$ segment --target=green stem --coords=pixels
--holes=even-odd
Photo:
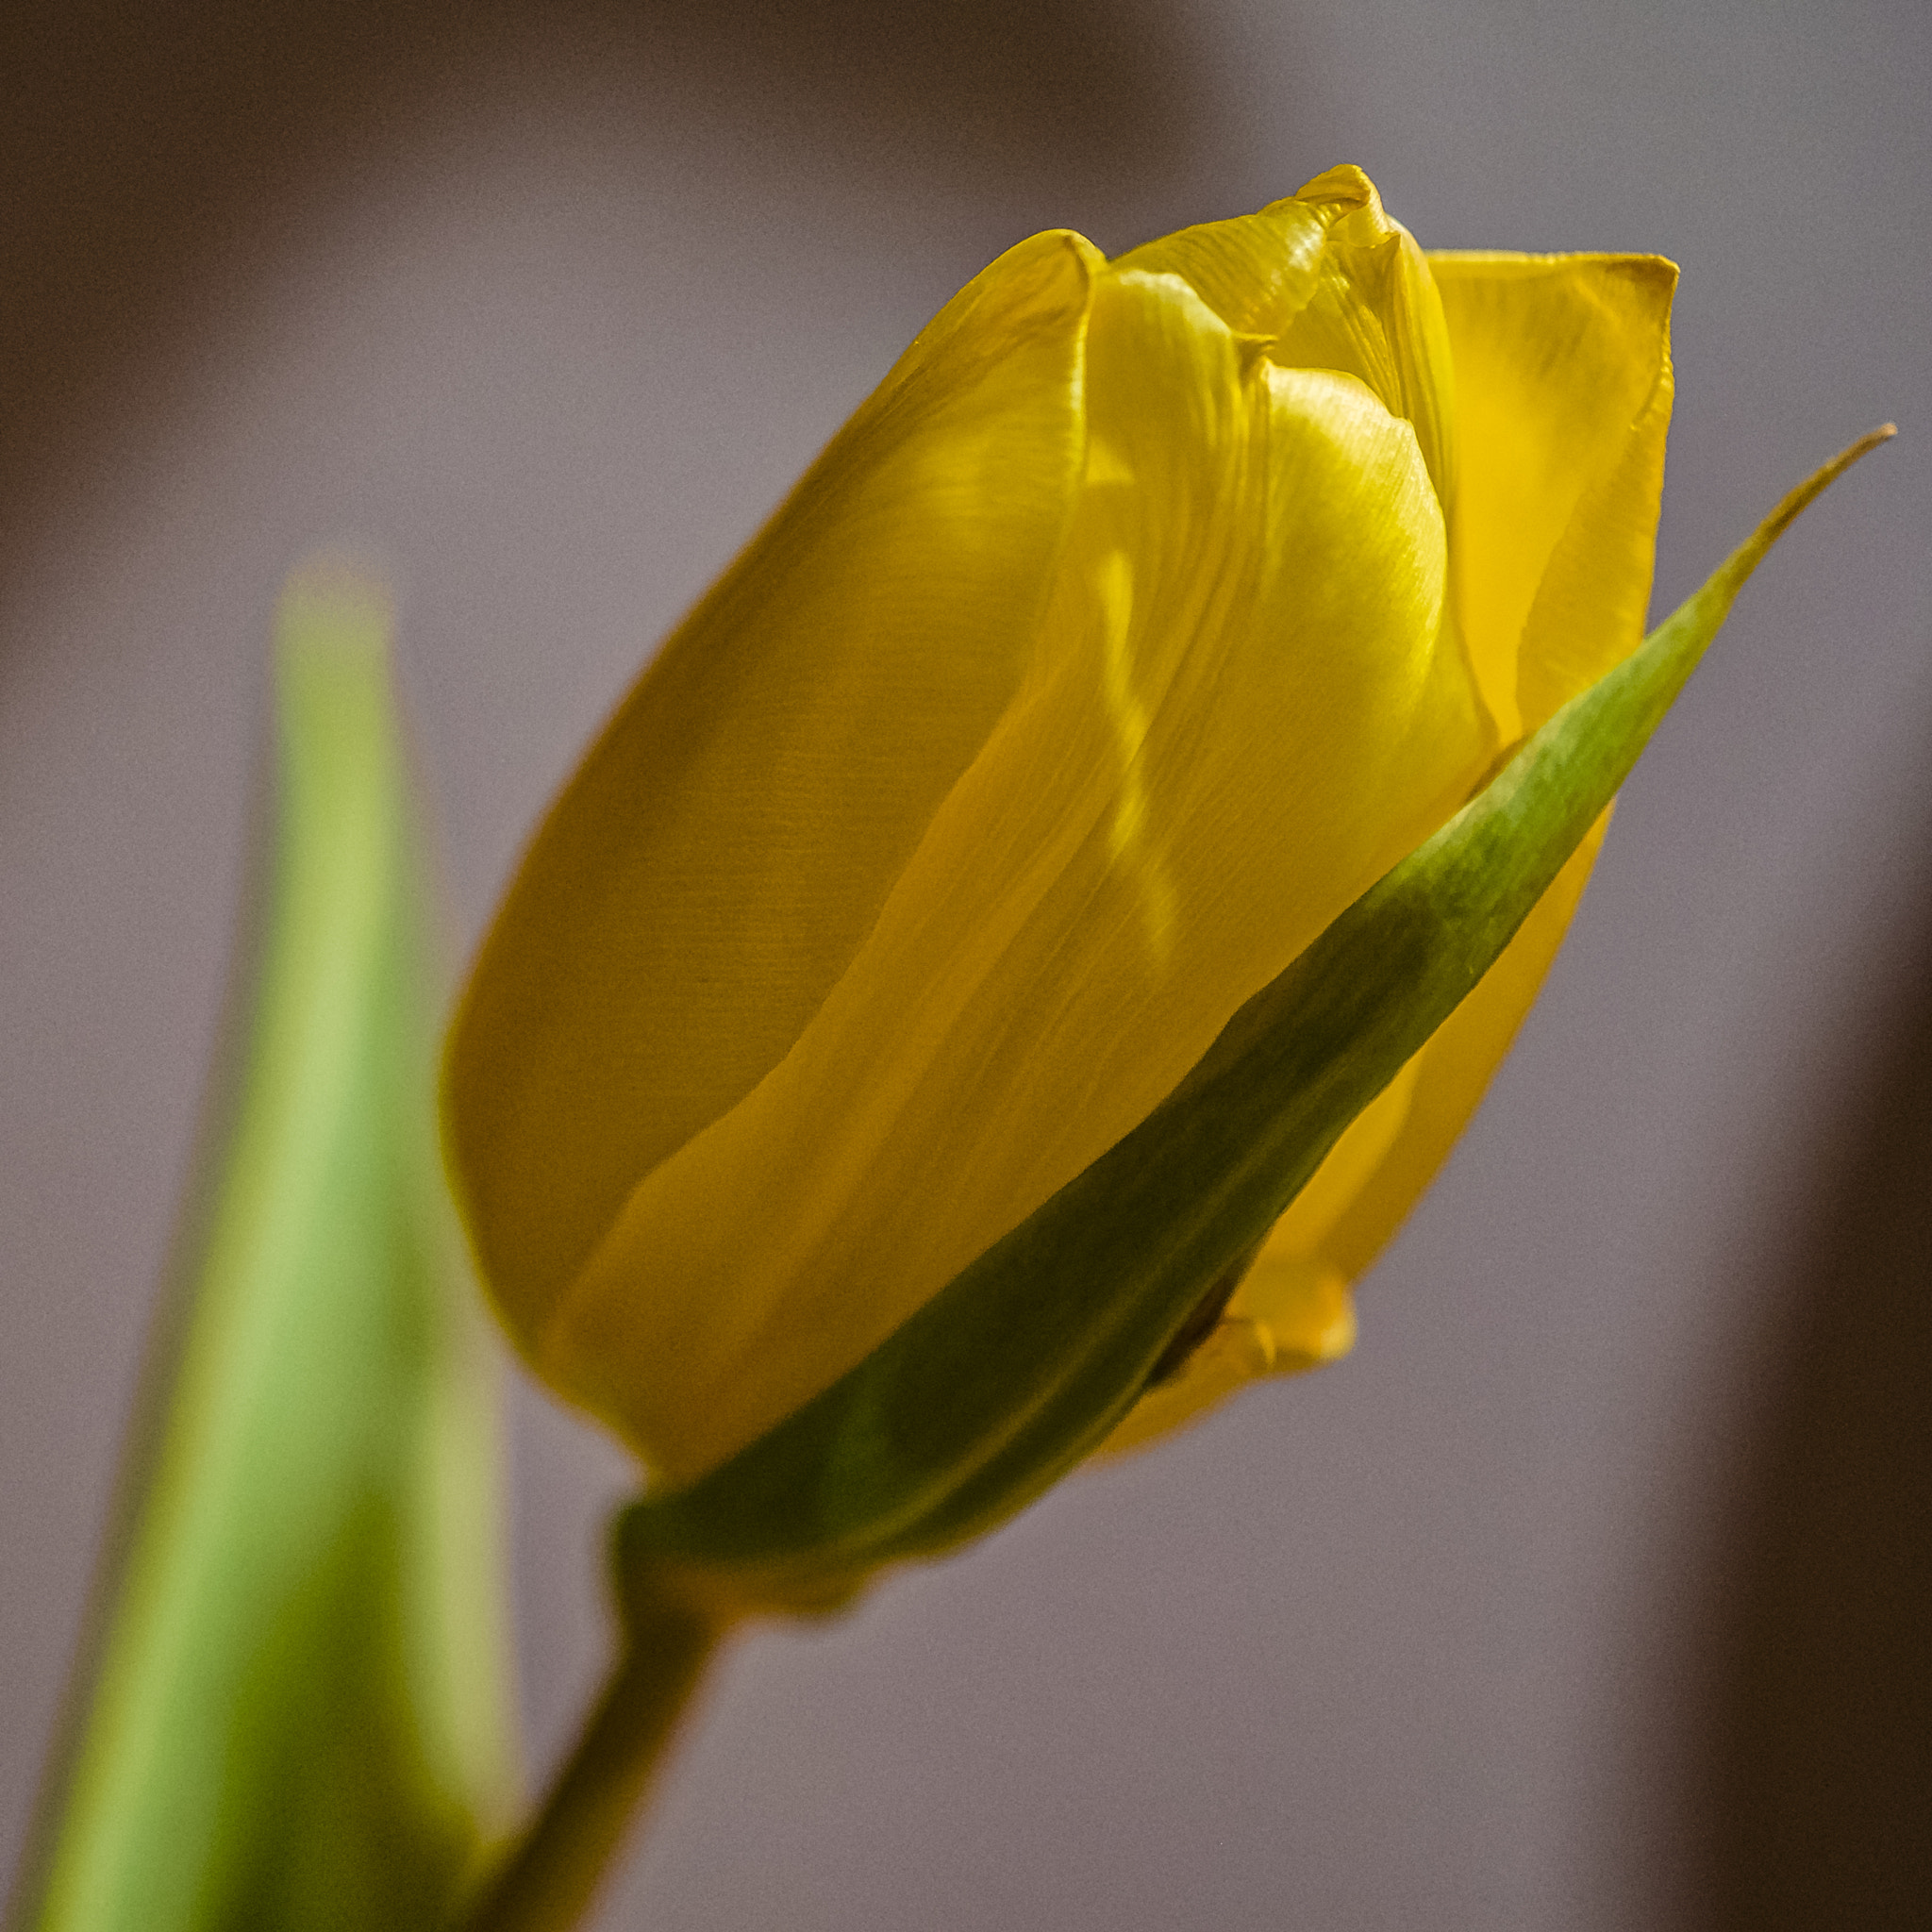
[[[691,1605],[662,1593],[634,1594],[629,1599],[625,1650],[527,1832],[456,1922],[459,1932],[569,1932],[586,1913],[645,1797],[724,1633],[724,1626]]]

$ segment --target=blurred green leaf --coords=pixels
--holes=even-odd
[[[277,844],[231,1124],[210,1185],[166,1391],[128,1476],[134,1506],[111,1585],[92,1696],[77,1733],[29,1923],[43,1932],[167,1932],[432,1926],[512,1794],[501,1594],[493,1367],[464,1287],[432,1121],[436,988],[425,875],[390,691],[387,601],[370,582],[317,565],[291,585],[278,621]]]
[[[841,1600],[876,1565],[942,1551],[1008,1519],[1097,1446],[1138,1397],[1174,1335],[1273,1226],[1341,1133],[1477,983],[1622,784],[1765,550],[1801,508],[1890,428],[1866,439],[1788,496],[1758,532],[1624,662],[1557,712],[1445,827],[1389,873],[1277,978],[1238,1011],[1202,1061],[1145,1121],[967,1268],[849,1374],[739,1455],[682,1491],[648,1496],[619,1520],[616,1566],[641,1587],[659,1563],[709,1572],[727,1598],[802,1607]]]

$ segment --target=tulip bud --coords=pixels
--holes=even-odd
[[[645,671],[539,830],[472,974],[446,1061],[448,1148],[485,1280],[536,1372],[629,1441],[659,1481],[627,1535],[701,1562],[787,1565],[798,1598],[991,1522],[1098,1443],[1145,1441],[1256,1376],[1332,1359],[1354,1336],[1349,1291],[1448,1152],[1535,993],[1583,886],[1611,792],[1656,717],[1602,681],[1641,641],[1670,403],[1669,264],[1640,257],[1425,256],[1347,167],[1254,216],[1186,230],[1108,263],[1080,236],[1050,232],[1009,250],[942,309]],[[1689,673],[1682,639],[1642,691]],[[1529,732],[1514,779],[1482,788]]]

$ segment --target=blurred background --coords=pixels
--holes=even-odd
[[[1164,1453],[1076,1481],[965,1559],[894,1581],[847,1623],[740,1650],[603,1926],[812,1928],[1706,1928],[1920,1924],[1932,1879],[1932,17],[1918,0],[526,0],[14,2],[0,51],[0,1857],[15,1859],[72,1650],[211,1058],[263,757],[268,624],[282,575],[318,542],[348,541],[384,559],[401,588],[401,679],[448,864],[452,963],[471,946],[533,817],[650,648],[951,291],[1024,233],[1073,225],[1112,253],[1180,224],[1248,210],[1342,158],[1362,163],[1425,245],[1661,250],[1684,264],[1657,609],[1688,591],[1790,482],[1878,420],[1904,429],[1786,539],[1639,773],[1549,991],[1449,1172],[1366,1291],[1355,1359],[1261,1392]],[[539,1768],[558,1752],[607,1654],[596,1538],[630,1481],[622,1457],[520,1382],[511,1393],[514,1555],[527,1743]]]

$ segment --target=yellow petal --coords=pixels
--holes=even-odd
[[[1456,368],[1460,464],[1454,542],[1458,604],[1473,664],[1505,742],[1525,734],[1636,646],[1644,632],[1672,390],[1667,320],[1676,270],[1657,257],[1545,257],[1439,253],[1428,257],[1444,308]]]
[[[1010,702],[1037,629],[1079,477],[1085,314],[1098,253],[1077,236],[1048,233],[1008,251],[948,305],[831,444],[753,542],[658,653],[542,825],[481,956],[457,1023],[446,1071],[451,1151],[485,1274],[521,1340],[579,1269],[640,1176],[741,1100],[780,1060],[851,959],[936,809]]]
[[[1443,617],[1446,535],[1414,432],[1358,380],[1258,358],[1177,276],[1127,271],[1096,285],[1089,341],[1087,478],[1034,663],[1006,715],[939,811],[852,964],[778,1066],[740,1105],[643,1178],[541,1344],[547,1371],[675,1478],[690,1477],[750,1440],[856,1361],[972,1258],[1139,1122],[1201,1055],[1230,1013],[1460,801],[1487,758],[1485,724]]]
[[[1270,358],[1282,367],[1332,369],[1360,378],[1394,414],[1411,421],[1441,500],[1449,506],[1454,490],[1456,403],[1451,351],[1442,311],[1427,262],[1407,231],[1386,214],[1374,186],[1357,167],[1332,168],[1289,198],[1249,216],[1188,228],[1135,250],[1116,263],[1118,270],[1179,274],[1233,331],[1264,340]]]
[[[1348,1281],[1339,1271],[1313,1258],[1264,1250],[1241,1286],[1241,1310],[1228,1312],[1231,1322],[1250,1324],[1263,1339],[1271,1374],[1297,1374],[1341,1358],[1352,1350],[1357,1337],[1356,1313]]]
[[[1113,265],[1116,272],[1179,275],[1233,333],[1273,341],[1304,308],[1316,291],[1330,229],[1339,212],[1333,206],[1290,198],[1276,202],[1254,214],[1184,228],[1123,255]]]
[[[1170,1382],[1150,1390],[1109,1440],[1108,1453],[1142,1446],[1191,1421],[1254,1378],[1307,1369],[1345,1354],[1356,1337],[1349,1285],[1361,1277],[1410,1212],[1462,1133],[1542,985],[1599,851],[1609,815],[1606,812],[1567,863],[1510,943],[1475,988],[1383,1094],[1352,1124],[1272,1234],[1211,1336],[1212,1357],[1196,1369],[1191,1359]]]
[[[1297,366],[1334,368],[1360,375],[1391,409],[1413,423],[1425,461],[1445,510],[1454,511],[1460,408],[1443,308],[1428,263],[1406,228],[1387,216],[1375,190],[1359,169],[1340,166],[1304,186],[1296,199],[1331,210],[1335,216],[1316,293],[1272,351],[1275,359]]]

